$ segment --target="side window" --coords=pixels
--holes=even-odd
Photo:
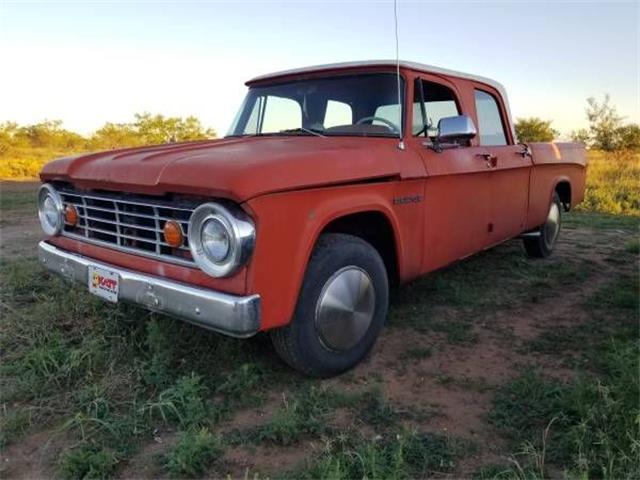
[[[486,92],[479,90],[475,90],[475,102],[478,121],[478,127],[480,135],[480,144],[488,146],[498,146],[507,145],[506,136],[503,123],[498,104],[494,96]]]
[[[260,114],[262,110],[265,97],[261,96],[256,99],[253,107],[245,128],[245,134],[254,134],[258,133],[258,130]]]
[[[260,133],[275,133],[285,129],[298,128],[302,126],[302,113],[300,105],[297,101],[289,98],[274,96],[267,96],[264,102],[264,111],[262,123],[262,127]]]
[[[323,124],[324,128],[328,128],[341,125],[351,125],[353,122],[353,115],[351,106],[346,103],[332,100],[328,100]]]
[[[413,135],[419,134],[431,137],[436,136],[438,123],[442,118],[460,115],[460,111],[456,97],[453,91],[449,88],[440,84],[423,80],[417,80],[416,84],[413,111]],[[424,112],[421,105],[422,100],[421,95],[424,95]]]

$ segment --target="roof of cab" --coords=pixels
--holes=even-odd
[[[362,61],[346,62],[318,65],[281,71],[257,76],[246,82],[249,85],[254,83],[286,76],[306,73],[319,72],[327,70],[349,69],[353,68],[375,66],[396,66],[396,60],[370,60]],[[414,62],[399,60],[400,67],[413,70],[439,74],[472,80],[489,85],[495,88],[504,96],[505,92],[504,86],[498,82],[489,78],[430,65]]]
[[[500,93],[510,119],[511,117],[510,106],[505,88],[501,83],[486,77],[471,74],[420,63],[401,60],[398,62],[395,60],[368,60],[364,61],[345,62],[319,65],[293,69],[276,72],[255,77],[245,83],[249,86],[255,83],[292,75],[319,72],[327,70],[333,70],[348,69],[373,66],[378,67],[391,66],[395,68],[397,64],[402,68],[430,73],[445,75],[474,81],[488,85],[494,88]],[[513,124],[511,128],[513,132]]]

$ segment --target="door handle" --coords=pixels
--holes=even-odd
[[[479,153],[481,154],[476,154],[476,157],[479,157],[484,159],[488,168],[493,168],[497,166],[497,163],[498,157],[492,154],[488,153]]]
[[[523,159],[527,157],[527,156],[531,158],[532,156],[531,148],[527,145],[525,144],[521,144],[522,148],[522,150],[515,152],[517,155],[521,155],[523,158]]]

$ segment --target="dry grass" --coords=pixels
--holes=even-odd
[[[578,207],[582,210],[619,215],[625,215],[640,216],[640,154],[628,151],[616,152],[589,151],[589,163],[584,203]]]
[[[640,216],[640,154],[632,152],[612,152],[588,151],[589,163],[585,199],[584,203],[580,206],[580,210],[620,215]],[[25,180],[36,179],[40,170],[45,163],[53,158],[75,154],[80,152],[54,150],[47,148],[23,148],[11,150],[10,154],[0,155],[0,180]]]
[[[54,149],[47,147],[26,147],[22,148],[13,148],[4,154],[0,154],[0,180],[33,180],[38,178],[38,175],[44,164],[53,159],[70,155],[78,152],[67,151],[59,149]]]

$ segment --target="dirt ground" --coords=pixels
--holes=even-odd
[[[37,242],[43,238],[37,215],[35,192],[40,183],[34,182],[0,182],[0,196],[8,196],[19,195],[20,203],[16,208],[3,208],[0,212],[0,256],[11,255],[35,255]]]
[[[529,352],[521,347],[545,331],[582,322],[586,318],[585,300],[614,275],[621,266],[609,261],[614,252],[621,249],[627,239],[623,233],[613,230],[595,230],[583,227],[574,227],[562,231],[555,257],[581,259],[595,267],[589,281],[580,283],[580,288],[566,290],[518,307],[498,311],[473,325],[473,333],[478,340],[471,344],[449,342],[445,334],[412,332],[409,337],[405,328],[387,328],[365,362],[347,375],[321,382],[347,390],[357,388],[375,381],[382,386],[386,398],[397,407],[422,408],[431,413],[423,419],[407,421],[408,427],[442,433],[473,441],[477,448],[459,462],[452,477],[468,477],[483,464],[503,462],[504,443],[487,418],[495,388],[521,372],[524,365],[534,365],[550,376],[565,380],[574,374],[561,364],[555,356]],[[309,439],[291,447],[260,446],[248,448],[240,447],[229,449],[225,455],[230,475],[235,478],[245,476],[248,471],[270,475],[309,458],[323,446],[317,441]],[[52,475],[50,460],[56,444],[62,442],[58,433],[45,431],[31,435],[8,447],[2,454],[5,478],[40,478]],[[1,255],[34,255],[36,244],[41,234],[34,207],[25,207],[1,213]],[[175,435],[167,431],[142,449],[119,472],[123,478],[157,477],[159,473],[153,466],[153,457],[175,442]],[[274,392],[272,398],[258,409],[247,409],[239,412],[223,426],[228,430],[262,422],[281,402],[286,392]],[[3,192],[32,192],[35,185],[24,183],[2,183]],[[405,353],[410,346],[428,347],[431,354],[423,358],[406,358]],[[338,424],[351,425],[355,421],[349,412],[338,413],[334,421]],[[590,247],[579,247],[586,242]]]

